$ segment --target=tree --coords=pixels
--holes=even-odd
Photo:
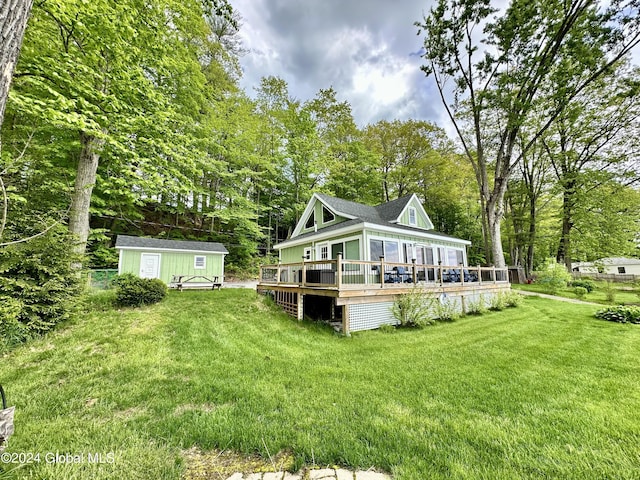
[[[30,26],[26,33],[22,56],[17,69],[14,89],[15,109],[24,120],[49,129],[52,124],[60,131],[78,131],[76,140],[67,145],[67,155],[77,163],[69,214],[69,231],[78,237],[77,252],[84,253],[89,232],[89,217],[94,188],[102,180],[121,193],[127,192],[131,202],[143,192],[182,188],[186,195],[191,185],[190,179],[199,159],[197,149],[185,145],[193,139],[196,119],[203,103],[204,78],[199,60],[204,56],[207,32],[200,2],[193,0],[186,6],[172,0],[157,0],[140,5],[135,2],[87,2],[66,0],[57,3],[45,2],[36,6]]]
[[[497,12],[487,0],[440,0],[424,19],[414,25],[425,31],[423,71],[433,77],[443,103],[462,144],[465,154],[473,167],[480,192],[486,235],[485,240],[490,242],[493,264],[501,267],[505,265],[501,234],[501,224],[504,211],[504,199],[509,179],[520,160],[561,114],[568,103],[630,52],[640,41],[638,6],[635,1],[614,1],[607,8],[589,0],[575,0],[571,2],[531,0],[513,0],[504,13],[489,23],[489,17]],[[550,94],[564,101],[549,103],[544,115],[546,120],[521,149],[517,143],[522,127],[538,109],[542,88],[551,78],[562,79],[562,88]],[[486,131],[494,126],[492,140],[487,139]],[[470,125],[471,136],[465,133],[465,121]],[[480,27],[485,35],[484,39],[478,38]],[[453,93],[453,103],[449,104],[449,92]]]
[[[0,8],[0,124],[0,129],[2,126],[7,98],[9,93],[12,77],[19,55],[24,33],[32,6],[34,0],[5,0]]]
[[[541,140],[553,169],[562,197],[562,232],[557,251],[557,260],[563,262],[569,271],[575,258],[572,245],[572,236],[579,211],[591,208],[594,201],[600,203],[597,197],[601,188],[605,191],[617,183],[622,190],[624,185],[632,185],[640,181],[639,164],[636,155],[638,144],[636,125],[640,116],[640,85],[637,81],[638,69],[629,72],[622,66],[592,84],[570,102]]]

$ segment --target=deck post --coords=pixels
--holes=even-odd
[[[414,257],[412,260],[412,279],[413,285],[416,285],[417,283],[417,277],[416,264],[416,260]]]
[[[495,284],[497,283],[496,270],[495,266],[496,265],[492,266],[493,279],[493,283]]]
[[[464,286],[464,264],[462,263],[460,263],[460,281],[462,286]],[[464,302],[463,305],[464,307]]]
[[[478,284],[480,285],[482,284],[482,280],[481,267],[482,266],[478,265]]]
[[[442,261],[438,261],[438,265],[439,277],[440,286],[443,286],[443,276]]]
[[[337,255],[336,266],[336,283],[338,290],[340,290],[342,285],[342,253],[338,253]]]
[[[278,263],[277,272],[276,283],[279,284],[281,283],[281,265],[282,264]]]
[[[306,262],[305,264],[306,257],[304,254],[302,257],[302,266],[301,281],[301,285],[304,287],[306,284]]]
[[[344,335],[346,336],[350,336],[349,312],[349,305],[347,304],[342,306],[342,330]]]
[[[297,295],[297,320],[302,322],[303,318],[303,299],[304,295],[300,292],[298,292]]]
[[[380,259],[380,276],[381,288],[384,288],[384,269],[385,267],[384,256],[381,256]]]

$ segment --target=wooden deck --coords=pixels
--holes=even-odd
[[[392,302],[400,295],[412,291],[416,286],[428,293],[443,294],[464,298],[466,296],[495,293],[510,288],[508,270],[492,267],[471,267],[436,265],[423,265],[385,262],[383,258],[379,262],[344,260],[340,257],[335,260],[314,261],[291,264],[265,265],[261,267],[259,281],[257,288],[258,292],[273,292],[277,303],[293,316],[302,319],[303,313],[303,298],[307,295],[333,298],[334,305],[345,307],[370,303],[385,302]],[[348,331],[348,324],[343,328]]]

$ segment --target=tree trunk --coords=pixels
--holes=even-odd
[[[562,213],[562,234],[558,250],[557,257],[557,262],[563,262],[570,273],[572,266],[572,256],[571,235],[574,225],[573,218],[573,209],[575,201],[574,194],[576,187],[576,181],[570,180],[564,186]]]
[[[502,244],[501,231],[501,224],[504,213],[504,198],[506,191],[507,181],[504,179],[497,178],[492,192],[486,203],[486,214],[488,230],[491,244],[491,263],[496,267],[503,268],[506,266]]]
[[[27,22],[32,6],[33,0],[3,0],[0,9],[0,126],[1,128],[7,99],[13,74],[18,58]]]
[[[89,233],[89,212],[93,188],[95,184],[97,176],[97,170],[100,157],[100,151],[104,144],[104,140],[98,138],[92,135],[80,133],[81,149],[74,189],[72,197],[69,220],[69,231],[76,236],[78,242],[74,247],[74,251],[80,254],[84,254],[86,250],[86,246]]]

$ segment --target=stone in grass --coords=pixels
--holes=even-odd
[[[263,476],[263,480],[282,480],[284,475],[284,472],[265,472]]]
[[[343,469],[337,469],[336,472],[336,479],[339,480],[354,480],[354,473],[351,471]]]
[[[302,480],[302,478],[303,478],[301,474],[294,474],[286,472],[284,477],[283,480]]]
[[[227,478],[227,480],[243,480],[243,476],[242,473],[234,473],[234,474]]]
[[[244,477],[244,480],[262,480],[262,473],[250,473]]]
[[[336,476],[335,475],[335,470],[331,469],[321,469],[317,470],[309,470],[309,479],[312,480],[330,479],[335,480]]]
[[[355,475],[355,480],[391,480],[391,477],[385,474],[376,472],[364,471],[358,471]]]

